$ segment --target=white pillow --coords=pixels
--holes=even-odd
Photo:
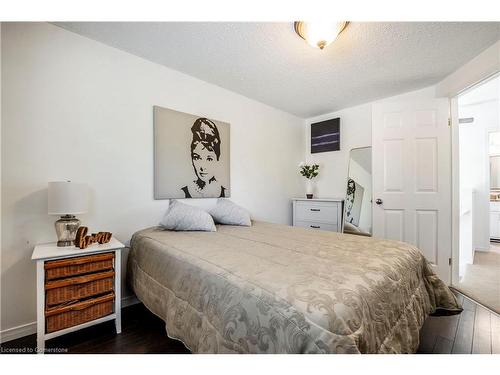
[[[250,216],[247,210],[242,207],[237,205],[230,200],[221,198],[217,202],[215,207],[209,211],[216,223],[231,225],[251,226],[251,221]]]
[[[168,208],[160,223],[160,225],[166,229],[177,231],[217,231],[212,217],[208,213],[201,209],[187,204],[184,204],[176,200],[171,200]]]

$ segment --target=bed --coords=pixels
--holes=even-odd
[[[419,346],[419,331],[428,315],[433,313],[456,314],[462,310],[452,292],[434,273],[418,249],[405,243],[254,221],[251,227],[219,225],[216,232],[174,232],[155,227],[136,232],[132,238],[128,264],[128,281],[138,298],[151,311],[165,321],[167,334],[182,341],[193,353],[414,353]]]

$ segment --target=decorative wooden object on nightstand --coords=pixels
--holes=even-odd
[[[43,354],[46,340],[109,320],[115,320],[116,332],[121,334],[121,251],[125,246],[114,237],[106,244],[93,244],[85,249],[80,249],[74,246],[66,247],[57,247],[57,243],[42,244],[35,247],[32,256],[32,260],[36,261],[37,269],[37,351]]]
[[[343,209],[344,199],[337,199],[333,198],[327,199],[316,199],[294,198],[293,201],[293,226],[338,232],[342,232],[343,226]]]

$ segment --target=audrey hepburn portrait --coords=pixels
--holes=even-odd
[[[210,198],[229,197],[229,124],[206,118],[192,115],[155,106],[154,111],[155,139],[155,199],[184,198]]]
[[[226,188],[217,180],[217,165],[220,159],[221,143],[219,132],[215,124],[210,120],[206,118],[198,118],[194,123],[191,129],[192,135],[192,139],[190,148],[191,152],[191,159],[194,172],[195,178],[190,184],[185,186],[181,189],[184,193],[186,198],[216,196],[221,197],[225,197]]]

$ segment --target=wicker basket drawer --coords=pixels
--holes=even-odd
[[[114,293],[109,293],[109,294],[91,299],[63,306],[56,306],[51,308],[47,308],[45,312],[46,324],[46,333],[50,333],[91,321],[112,314],[114,305]]]
[[[50,280],[78,275],[95,272],[105,271],[113,268],[114,253],[106,253],[102,254],[99,254],[65,259],[45,262],[45,275],[46,280]]]
[[[50,281],[45,284],[46,296],[46,306],[49,306],[71,301],[82,299],[112,291],[114,286],[114,270],[80,276],[69,278]]]

